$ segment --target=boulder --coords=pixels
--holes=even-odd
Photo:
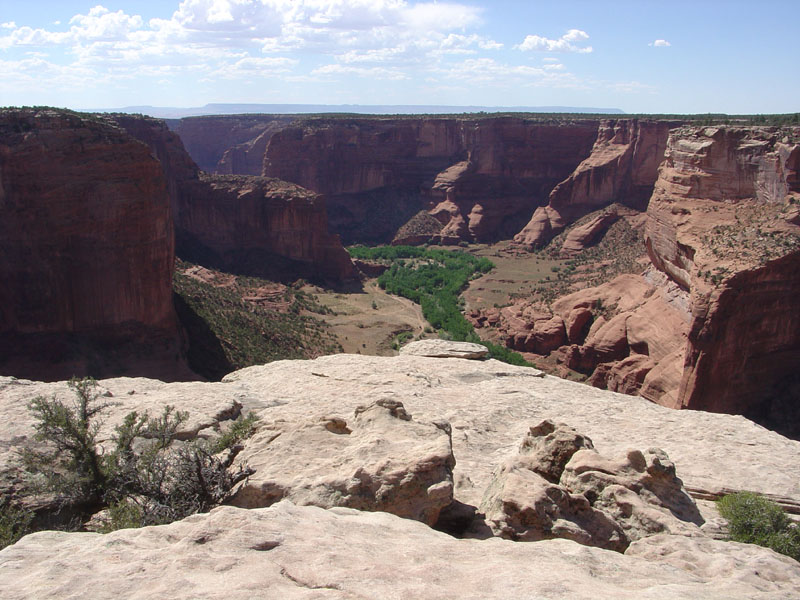
[[[696,506],[675,474],[675,467],[663,451],[651,448],[645,455],[639,451],[629,451],[624,461],[611,461],[598,454],[590,440],[565,424],[556,424],[548,420],[530,429],[517,454],[504,462],[494,473],[480,507],[484,511],[487,523],[495,534],[505,538],[526,541],[563,537],[584,544],[623,552],[632,540],[663,532],[702,536],[699,526],[704,522]]]
[[[383,399],[357,408],[348,421],[338,416],[324,416],[295,423],[274,422],[246,441],[237,461],[257,471],[235,493],[231,501],[233,505],[248,508],[266,507],[282,499],[289,499],[296,504],[326,507],[342,506],[371,511],[384,511],[432,525],[437,521],[440,511],[453,501],[452,470],[455,464],[450,437],[449,425],[445,423],[424,423],[413,421],[400,402]]]
[[[683,487],[683,482],[676,476],[675,466],[661,449],[651,448],[646,453],[636,450],[629,451],[623,460],[610,460],[591,450],[576,452],[566,467],[561,479],[561,484],[573,492],[582,494],[587,497],[592,505],[610,515],[623,529],[630,541],[658,533],[678,533],[684,535],[700,535],[699,527],[704,521],[695,503]]]

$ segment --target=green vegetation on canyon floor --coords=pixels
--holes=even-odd
[[[462,251],[406,246],[386,246],[370,248],[360,246],[348,248],[352,257],[364,260],[377,260],[389,262],[392,266],[377,278],[379,286],[389,293],[402,296],[420,304],[425,318],[440,335],[454,340],[478,343],[487,347],[491,357],[514,365],[530,365],[521,355],[497,344],[482,341],[462,313],[463,301],[459,296],[471,280],[494,269],[493,263],[484,257],[477,257]]]

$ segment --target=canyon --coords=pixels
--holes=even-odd
[[[689,124],[666,119],[493,117],[292,117],[276,115],[192,118],[169,122],[134,115],[97,116],[37,108],[0,110],[0,418],[0,493],[3,499],[50,519],[60,504],[33,485],[19,450],[46,450],[31,404],[41,398],[71,406],[70,375],[95,374],[104,414],[96,429],[98,448],[109,447],[130,413],[156,415],[166,406],[189,413],[175,434],[184,445],[209,443],[247,414],[257,417],[254,432],[228,453],[227,467],[253,470],[218,508],[165,525],[95,534],[106,515],[96,513],[75,532],[38,531],[0,550],[0,595],[11,598],[118,597],[138,588],[140,597],[250,598],[255,588],[284,597],[548,597],[794,598],[800,593],[798,561],[759,546],[730,542],[713,500],[744,489],[762,494],[793,515],[800,514],[800,378],[800,128]],[[207,365],[213,384],[190,371],[188,329],[173,288],[176,255],[184,283],[214,282],[228,306],[238,285],[252,301],[305,311],[286,291],[304,277],[324,285],[337,302],[350,290],[367,299],[370,286],[340,242],[439,244],[543,264],[550,274],[496,305],[464,311],[480,335],[520,351],[543,369],[514,366],[483,357],[483,346],[431,339],[409,343],[390,357],[338,353],[307,360],[280,360],[236,370]],[[371,296],[375,320],[392,297]],[[362,262],[363,270],[375,274],[388,265]],[[319,331],[306,342],[323,347]]]
[[[283,281],[301,278],[331,282],[355,281],[359,274],[340,242],[460,244],[509,240],[509,252],[550,252],[562,260],[579,257],[621,226],[642,239],[638,260],[622,277],[595,285],[568,284],[555,298],[519,297],[506,306],[469,312],[477,330],[532,358],[547,357],[555,373],[576,373],[593,385],[642,396],[665,406],[738,413],[792,433],[798,426],[796,368],[800,338],[796,306],[798,230],[798,133],[790,127],[687,126],[676,120],[513,116],[489,117],[302,117],[259,115],[196,117],[168,122],[132,115],[110,115],[107,120],[146,145],[160,167],[178,256],[222,271]]]
[[[686,125],[678,119],[586,119],[555,122],[533,118],[372,117],[302,118],[276,132],[273,117],[265,116],[247,144],[251,149],[262,134],[270,136],[264,147],[262,174],[293,182],[322,194],[328,205],[330,227],[349,243],[428,243],[450,244],[510,240],[523,252],[545,248],[563,258],[580,256],[620,220],[640,238],[640,271],[589,289],[566,290],[560,299],[520,298],[504,308],[479,311],[470,317],[478,329],[533,358],[552,355],[559,368],[583,374],[592,385],[641,395],[666,406],[741,413],[788,432],[798,430],[796,369],[800,339],[796,323],[797,199],[797,129]],[[218,124],[231,121],[234,131],[244,127],[233,117],[208,117]]]

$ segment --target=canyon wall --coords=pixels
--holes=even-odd
[[[87,374],[98,376],[113,374],[147,375],[169,380],[191,376],[183,361],[171,285],[174,256],[173,225],[164,173],[146,146],[133,139],[104,119],[51,109],[5,109],[0,112],[0,282],[0,371],[5,375],[54,379]]]
[[[782,128],[680,128],[671,133],[667,151],[649,208],[646,235],[647,250],[653,264],[690,293],[692,314],[676,407],[743,414],[765,424],[797,434],[800,430],[800,229],[800,129]]]
[[[549,195],[547,205],[537,208],[530,221],[514,238],[516,242],[530,248],[544,245],[567,226],[584,215],[616,202],[640,210],[646,210],[658,173],[658,168],[664,157],[669,130],[679,125],[678,121],[628,119],[602,120],[591,153],[575,170],[571,175],[557,185]]]
[[[296,118],[289,115],[221,115],[192,117],[166,120],[167,125],[180,136],[187,151],[202,170],[211,173],[260,175],[263,167],[263,157],[266,144],[272,134],[292,122]]]
[[[542,205],[553,187],[569,175],[588,154],[597,135],[597,120],[551,121],[506,117],[484,118],[400,118],[308,119],[276,132],[266,146],[263,174],[296,183],[326,196],[331,229],[341,235],[346,242],[378,243],[391,241],[401,227],[422,210],[428,211],[441,223],[440,236],[446,240],[491,241],[510,237],[526,223],[537,206]]]
[[[227,271],[279,280],[295,280],[299,278],[333,281],[356,278],[355,269],[338,236],[328,233],[326,210],[318,195],[297,185],[272,178],[237,175],[210,175],[202,173],[197,180],[183,182],[176,206],[176,220],[180,225],[176,232],[182,250],[181,257]]]
[[[355,270],[338,237],[328,233],[325,205],[318,195],[295,185],[273,179],[239,175],[210,175],[201,173],[186,151],[179,136],[168,129],[163,121],[148,118],[115,115],[114,119],[133,136],[147,144],[155,156],[161,160],[169,185],[178,254],[181,258],[231,272],[274,279],[310,278],[337,281],[354,277]],[[193,123],[207,123],[201,119]]]
[[[556,359],[556,363],[587,375],[591,385],[641,395],[664,406],[740,414],[793,436],[800,435],[800,201],[800,129],[757,127],[682,127],[671,130],[647,211],[644,231],[645,245],[650,264],[643,275],[626,274],[598,287],[584,288],[546,305],[529,298],[517,300],[507,307],[474,312],[470,317],[477,327],[493,327],[508,347]],[[566,247],[574,231],[580,231],[601,220],[602,215],[572,229],[563,242]]]

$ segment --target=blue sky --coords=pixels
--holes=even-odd
[[[421,104],[511,106],[593,106],[651,113],[783,113],[800,111],[800,71],[798,67],[797,0],[727,1],[533,1],[291,0],[129,0],[94,2],[67,0],[0,0],[0,105],[50,105],[80,108],[144,105],[188,107],[214,103]]]

